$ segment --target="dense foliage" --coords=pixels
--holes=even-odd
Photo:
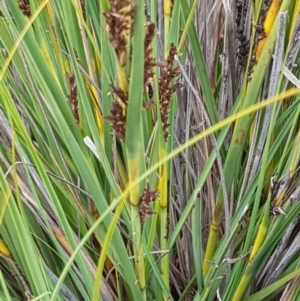
[[[299,160],[300,156],[300,111],[299,88],[300,0],[175,1],[109,0],[2,0],[0,4],[0,293],[0,300],[129,300],[204,300],[238,301],[243,300],[299,300],[300,198]]]

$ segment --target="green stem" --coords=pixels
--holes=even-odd
[[[131,206],[132,217],[133,239],[133,246],[135,262],[135,268],[137,280],[137,282],[141,290],[143,296],[143,300],[147,301],[146,296],[146,289],[145,291],[146,285],[145,273],[144,252],[143,243],[141,237],[141,222],[139,209],[139,205],[136,206],[134,205]]]

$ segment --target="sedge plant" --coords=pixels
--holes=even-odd
[[[76,0],[2,0],[0,7],[0,300],[102,300],[106,301],[123,300],[203,300],[299,300],[299,231],[300,194],[299,166],[300,151],[299,60],[300,0],[221,1],[181,0],[158,1]]]

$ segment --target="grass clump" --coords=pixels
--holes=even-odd
[[[0,61],[0,205],[0,299],[7,300],[228,300],[299,300],[299,231],[300,193],[299,170],[300,147],[299,116],[299,56],[300,2],[296,0],[196,2],[178,1],[93,1],[26,0],[20,1],[1,1],[0,6]]]

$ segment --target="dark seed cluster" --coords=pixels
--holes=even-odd
[[[152,190],[151,192],[150,187],[148,182],[147,185],[143,192],[143,194],[140,199],[140,217],[143,224],[144,222],[146,217],[154,214],[153,210],[150,207],[150,203],[154,201],[158,196],[159,194],[157,190]]]
[[[112,89],[113,94],[118,98],[112,102],[111,115],[105,117],[105,119],[110,120],[116,136],[121,140],[124,141],[125,139],[126,119],[127,115],[126,114],[128,103],[128,94],[123,91],[120,89],[113,86]]]
[[[77,92],[77,88],[76,84],[75,77],[74,73],[70,75],[68,75],[69,89],[68,99],[70,103],[72,112],[77,124],[79,124],[78,104]]]
[[[29,0],[21,0],[19,3],[19,7],[24,15],[28,17],[32,16],[31,15],[31,10],[29,2]]]
[[[247,64],[248,54],[249,54],[250,42],[247,38],[244,32],[244,26],[248,8],[248,6],[244,4],[243,0],[238,0],[236,6],[236,17],[237,39],[237,56],[239,65],[240,65],[245,68]]]
[[[170,47],[169,54],[162,71],[159,81],[160,108],[161,117],[163,128],[164,136],[167,141],[169,133],[168,132],[169,123],[168,125],[169,109],[169,105],[171,100],[172,94],[179,90],[183,86],[181,81],[178,81],[174,84],[172,83],[173,79],[177,78],[180,73],[179,67],[173,68],[174,57],[176,53],[176,46],[172,43]]]
[[[144,89],[145,93],[148,93],[149,101],[142,106],[144,110],[148,109],[154,105],[153,96],[153,88],[152,84],[154,75],[154,68],[157,64],[155,60],[153,59],[152,54],[152,47],[151,47],[154,36],[155,38],[156,31],[156,27],[154,23],[149,23],[146,28],[146,33],[144,43]]]
[[[128,36],[132,36],[133,32],[134,6],[132,6],[131,1],[127,1],[111,0],[110,3],[111,7],[109,11],[104,14],[106,18],[107,26],[107,30],[109,35],[109,39],[111,44],[114,48],[118,56],[119,61],[122,67],[126,65],[127,56],[127,52]]]

